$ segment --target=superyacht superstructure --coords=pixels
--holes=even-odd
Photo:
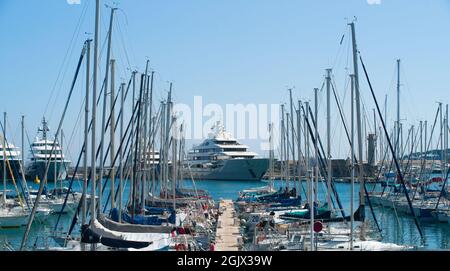
[[[248,151],[248,146],[240,144],[230,133],[226,132],[223,126],[218,122],[212,129],[208,139],[204,140],[200,145],[196,146],[188,153],[185,165],[185,169],[188,175],[195,179],[214,180],[227,180],[250,181],[260,181],[268,169],[269,165],[269,159],[263,158],[256,158],[258,153]]]

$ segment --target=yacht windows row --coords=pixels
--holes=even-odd
[[[244,152],[248,150],[244,148],[225,148],[227,149],[219,148],[211,148],[207,149],[196,149],[191,152],[198,153],[208,153],[213,152],[215,153],[220,152]]]

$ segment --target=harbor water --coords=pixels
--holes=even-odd
[[[417,246],[419,250],[446,250],[450,249],[450,228],[449,224],[433,222],[421,222],[425,237],[425,244],[421,244],[420,236],[414,223],[414,219],[410,216],[396,212],[392,209],[374,206],[374,212],[382,231],[380,235],[377,231],[372,214],[368,206],[366,206],[366,217],[369,221],[370,226],[375,230],[374,237],[380,237],[380,241],[404,245]],[[187,188],[195,188],[208,191],[214,200],[227,199],[237,199],[239,191],[264,186],[268,184],[266,181],[262,182],[234,181],[210,181],[206,180],[193,182],[188,179],[182,183]],[[35,222],[32,227],[28,243],[28,248],[35,246],[37,247],[54,246],[58,244],[51,238],[55,233],[55,225],[59,215],[53,214],[41,223]],[[0,229],[0,250],[19,249],[20,245],[25,230],[25,226],[19,229]],[[346,214],[349,214],[350,208],[350,183],[336,183],[335,185]],[[72,214],[61,215],[57,230],[58,233],[62,233],[67,232],[71,223],[73,218]],[[319,184],[319,200],[322,202],[326,201],[325,192],[326,187]],[[354,200],[355,206],[358,206],[358,200],[359,186],[355,183],[355,191]],[[81,192],[82,184],[80,181],[75,181],[73,185],[73,190]],[[124,188],[124,202],[127,202],[129,191],[129,184]],[[106,202],[110,189],[107,183],[102,204]],[[274,181],[274,187],[278,189],[285,184],[279,181]],[[29,183],[30,187],[35,190],[39,189],[39,184]],[[79,227],[75,226],[73,233],[79,234]],[[12,184],[7,186],[9,190],[15,190]],[[368,184],[369,191],[372,189],[374,184]],[[69,182],[67,180],[63,186],[68,186]],[[105,212],[108,213],[109,209],[108,207]],[[302,187],[306,187],[305,182]]]

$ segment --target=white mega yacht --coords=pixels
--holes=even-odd
[[[248,147],[239,143],[230,133],[226,132],[223,126],[219,122],[213,126],[212,131],[209,135],[209,138],[199,145],[194,147],[187,155],[187,160],[185,164],[185,170],[189,171],[187,176],[191,175],[194,179],[215,180],[260,181],[268,169],[269,165],[269,159],[263,158],[256,158],[258,153],[248,151]]]
[[[17,147],[10,143],[9,142],[5,144],[6,147],[3,146],[3,140],[1,134],[0,136],[0,177],[4,178],[3,177],[3,163],[5,162],[5,158],[6,156],[8,162],[6,166],[6,178],[8,179],[12,179],[12,175],[13,175],[15,180],[19,179],[20,174],[21,158],[21,153]]]
[[[42,127],[37,130],[43,134],[41,138],[37,137],[35,142],[31,143],[30,158],[26,170],[27,179],[35,180],[37,178],[43,181],[47,163],[50,162],[50,165],[47,176],[47,181],[62,180],[66,179],[71,162],[70,160],[65,159],[63,152],[57,140],[49,140],[48,135],[49,129],[45,118],[43,118]],[[53,146],[54,148],[52,153]]]

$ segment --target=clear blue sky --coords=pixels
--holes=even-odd
[[[412,124],[421,119],[432,121],[437,101],[449,102],[450,46],[450,0],[421,1],[417,0],[382,0],[380,5],[369,5],[367,0],[270,1],[266,0],[166,1],[132,0],[120,2],[116,27],[121,26],[115,33],[113,53],[118,62],[118,78],[128,77],[127,67],[143,69],[147,56],[151,61],[151,67],[157,71],[157,99],[162,96],[169,80],[174,82],[174,95],[177,102],[192,104],[194,95],[202,95],[205,103],[231,104],[244,103],[277,103],[288,100],[286,86],[295,86],[294,98],[312,99],[312,88],[321,86],[326,68],[333,67],[336,81],[341,97],[348,96],[348,90],[345,86],[346,64],[348,57],[348,35],[347,18],[357,17],[356,27],[359,48],[368,67],[377,96],[383,101],[387,93],[390,119],[394,116],[395,96],[395,59],[402,58],[402,117]],[[85,32],[93,32],[94,0],[81,0],[81,5],[69,5],[66,0],[1,0],[0,5],[0,34],[2,42],[0,53],[0,110],[9,112],[9,133],[16,145],[20,145],[20,114],[25,114],[27,131],[33,138],[44,112],[50,121],[50,126],[55,130],[85,37]],[[82,86],[79,83],[64,127],[68,138],[76,126],[69,156],[76,158],[81,141],[82,125],[75,125],[83,97]],[[361,70],[361,84],[364,100],[368,110],[372,111],[373,105]],[[105,36],[110,11],[103,9],[102,20],[102,41]],[[335,156],[346,156],[347,147],[341,146],[339,136],[334,150]],[[71,41],[79,19],[85,8],[87,12],[82,20],[78,35]],[[258,151],[259,141],[243,141]],[[343,34],[347,34],[341,47],[339,43]],[[332,122],[337,123],[337,113]],[[56,81],[56,89],[51,94]]]

